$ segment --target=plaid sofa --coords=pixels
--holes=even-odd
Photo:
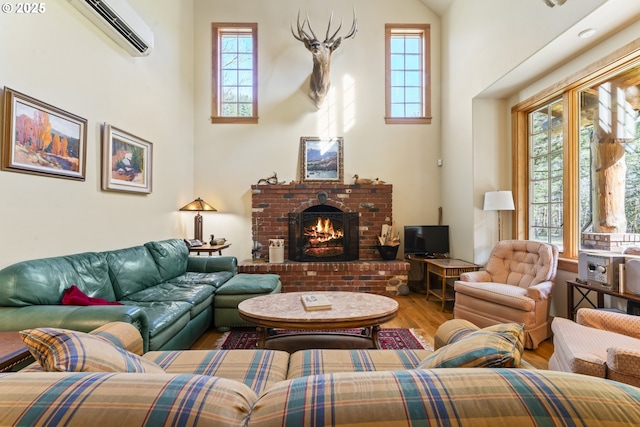
[[[0,374],[0,425],[63,425],[74,426],[141,425],[292,426],[315,425],[441,425],[464,426],[486,425],[499,426],[571,425],[606,426],[636,425],[640,417],[640,389],[617,382],[571,373],[515,368],[484,369],[467,368],[415,369],[431,352],[427,350],[306,350],[292,354],[273,350],[212,350],[208,351],[152,351],[141,357],[160,366],[166,373],[78,372],[43,372],[39,366],[33,365],[17,373]],[[130,324],[112,323],[93,332],[121,347],[140,355],[143,345]],[[461,328],[448,328],[439,339],[443,345],[461,334]]]

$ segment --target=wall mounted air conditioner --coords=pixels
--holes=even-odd
[[[144,56],[148,55],[153,47],[154,39],[153,32],[125,0],[68,0],[75,7],[111,38],[119,45],[133,56]]]

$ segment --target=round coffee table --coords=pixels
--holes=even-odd
[[[241,318],[258,326],[261,333],[258,347],[264,349],[267,339],[284,337],[281,335],[269,337],[269,328],[313,331],[358,328],[363,328],[363,336],[371,340],[375,349],[377,346],[377,335],[381,324],[392,319],[397,315],[398,303],[393,299],[380,295],[365,293],[337,291],[325,292],[294,292],[265,295],[244,300],[238,305],[239,313]],[[324,295],[331,303],[331,309],[307,311],[300,300],[303,295]]]

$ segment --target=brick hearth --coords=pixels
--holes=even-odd
[[[387,281],[392,278],[397,278],[406,283],[410,266],[408,262],[400,261],[383,261],[377,249],[377,238],[384,224],[392,224],[392,185],[387,184],[371,185],[354,185],[323,183],[307,183],[303,184],[252,185],[252,239],[262,244],[261,259],[255,261],[249,260],[239,263],[239,273],[271,273],[280,274],[284,292],[324,290],[358,291],[382,294],[387,293]],[[288,247],[285,247],[285,262],[278,264],[265,262],[265,257],[268,253],[269,239],[283,239],[288,243],[288,214],[301,212],[310,207],[321,204],[322,199],[327,206],[335,207],[345,212],[358,212],[359,216],[360,259],[356,261],[338,262],[297,262],[288,260]]]
[[[362,261],[334,262],[301,262],[287,261],[277,264],[247,260],[239,263],[238,271],[242,273],[257,273],[261,274],[270,273],[280,275],[283,292],[308,291],[349,291],[366,292],[380,294],[394,293],[386,290],[388,279],[397,278],[406,284],[410,265],[407,261]]]

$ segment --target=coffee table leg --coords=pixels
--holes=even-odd
[[[371,327],[371,338],[373,343],[374,349],[378,349],[378,333],[380,329],[381,329],[379,325],[375,325]]]
[[[258,349],[263,349],[265,348],[266,340],[268,334],[269,328],[265,327],[257,327],[256,329],[260,334],[257,346]]]

